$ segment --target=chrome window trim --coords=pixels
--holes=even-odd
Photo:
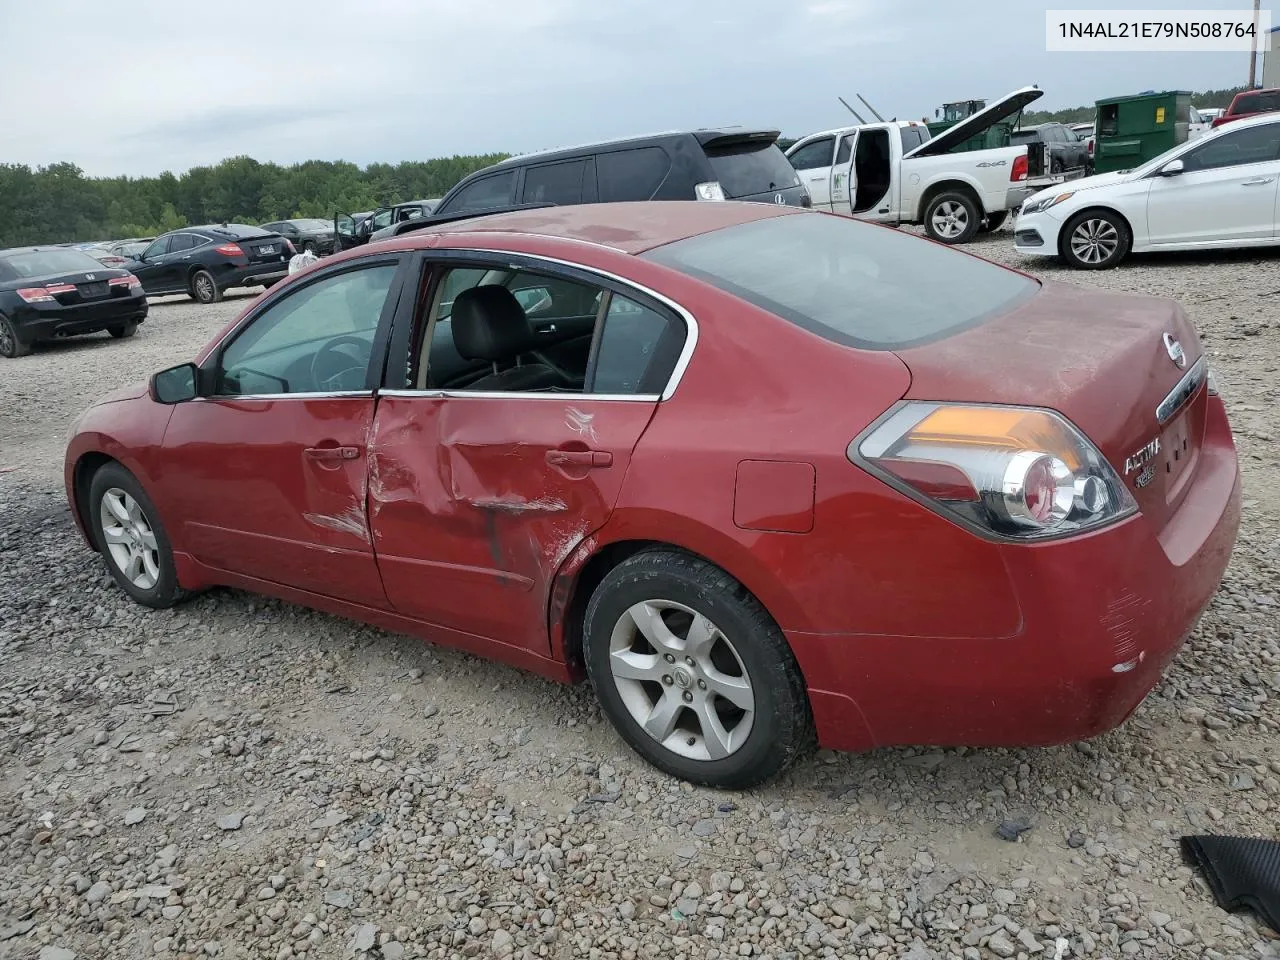
[[[1202,355],[1192,366],[1157,407],[1155,412],[1158,423],[1163,425],[1173,418],[1194,395],[1207,378],[1207,359]]]
[[[236,394],[201,396],[192,399],[198,401],[261,400],[310,399],[353,398],[372,398],[375,394],[369,390],[354,391],[308,392],[266,394]]]
[[[699,324],[691,312],[670,298],[640,283],[603,269],[554,257],[517,251],[486,248],[450,247],[423,250],[429,259],[432,253],[445,252],[464,255],[472,253],[498,257],[518,257],[569,268],[596,275],[637,291],[661,303],[678,314],[686,323],[686,339],[666,385],[657,398],[660,402],[671,399],[679,385],[690,362],[699,338]],[[510,392],[419,390],[398,390],[379,390],[382,395],[405,396],[457,394],[463,396],[513,397],[559,397],[570,396],[593,398],[651,400],[654,395],[613,395],[584,393],[543,395],[532,393]],[[507,263],[512,269],[519,270],[523,266]]]
[[[566,392],[472,391],[453,389],[380,389],[377,394],[383,397],[449,399],[475,398],[480,399],[509,399],[558,400],[564,402],[604,401],[617,402],[659,402],[660,394],[619,394]]]

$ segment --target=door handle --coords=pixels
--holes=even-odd
[[[812,177],[810,181],[816,183],[818,182],[822,182],[826,180],[826,176],[819,177]]]
[[[600,468],[612,466],[613,456],[611,452],[594,450],[573,450],[553,449],[546,452],[545,459],[548,464],[554,466],[571,466],[591,468]]]
[[[314,447],[306,448],[304,452],[311,459],[322,461],[331,461],[352,460],[359,457],[359,448],[354,446],[334,446],[332,447]]]
[[[1275,178],[1273,177],[1266,177],[1264,178],[1256,178],[1248,180],[1242,182],[1241,186],[1262,185],[1272,182]]]

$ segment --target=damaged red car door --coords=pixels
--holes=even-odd
[[[606,521],[619,494],[629,459],[656,406],[656,399],[597,399],[587,395],[417,396],[407,393],[380,397],[370,452],[369,514],[374,543],[387,595],[396,610],[408,616],[548,656],[546,605],[552,579],[569,552]]]

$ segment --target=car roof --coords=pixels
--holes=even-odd
[[[229,237],[251,237],[257,235],[265,235],[270,232],[259,227],[250,225],[233,223],[190,225],[168,232],[172,234],[179,234],[189,232],[217,233]]]
[[[401,235],[401,241],[440,235],[482,235],[487,234],[528,235],[574,240],[612,248],[623,253],[636,254],[680,240],[739,224],[781,216],[802,214],[820,215],[790,206],[746,202],[639,201],[556,206],[511,212],[444,223]]]
[[[676,130],[625,137],[539,151],[535,151],[514,156],[485,168],[481,172],[493,171],[526,165],[532,162],[552,161],[563,158],[570,158],[593,152],[604,152],[614,148],[627,148],[659,143],[682,137],[693,137],[704,145],[722,138],[732,138],[772,134],[776,142],[778,131],[741,127],[718,127],[693,130]]]

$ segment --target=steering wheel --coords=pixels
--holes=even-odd
[[[311,367],[312,382],[322,391],[357,390],[363,388],[368,365],[370,342],[354,335],[342,335],[327,341],[312,358]]]

